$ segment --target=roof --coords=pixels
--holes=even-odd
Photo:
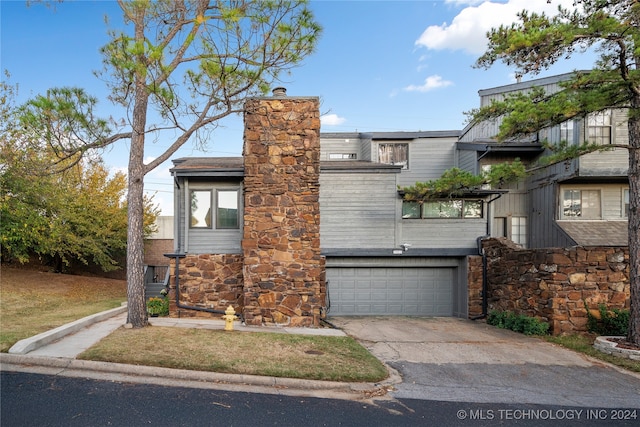
[[[480,96],[490,95],[527,89],[534,87],[557,83],[569,80],[579,74],[589,73],[588,69],[580,71],[575,71],[531,80],[509,84],[491,88],[480,90],[478,92]]]
[[[390,140],[410,140],[424,138],[438,138],[451,137],[456,138],[460,136],[461,132],[460,130],[437,130],[435,131],[402,131],[380,132],[321,132],[320,137],[323,139],[344,139],[348,139],[352,138],[357,139]]]
[[[623,220],[616,221],[596,220],[592,221],[584,220],[575,220],[573,221],[556,221],[559,227],[580,246],[628,246],[628,222]]]
[[[244,177],[244,161],[242,157],[191,157],[177,159],[173,161],[174,167],[169,170],[177,176],[202,177]],[[402,166],[376,163],[368,161],[357,161],[320,161],[320,168],[321,172],[351,172],[400,173]]]
[[[174,166],[170,171],[177,176],[231,176],[244,177],[244,162],[242,157],[191,157],[189,158],[181,158],[173,160]]]

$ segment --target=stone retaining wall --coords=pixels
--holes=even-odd
[[[506,239],[487,239],[482,242],[487,260],[488,311],[495,309],[502,311],[508,310],[534,317],[550,323],[553,335],[585,331],[587,322],[587,311],[584,304],[595,314],[600,303],[610,308],[629,308],[629,260],[627,247],[587,247],[523,249]],[[477,292],[477,285],[472,287],[470,281],[469,294],[469,308],[470,318],[482,302],[482,294]],[[481,274],[483,263],[469,262],[470,276]]]

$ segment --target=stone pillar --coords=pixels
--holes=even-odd
[[[282,90],[274,91],[275,97],[248,99],[245,104],[244,123],[244,224],[242,244],[244,259],[244,315],[246,323],[251,325],[272,324],[284,324],[292,326],[318,326],[325,304],[325,261],[320,252],[319,168],[320,150],[320,124],[319,101],[318,97],[287,97]]]

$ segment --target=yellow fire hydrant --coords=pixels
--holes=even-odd
[[[225,311],[225,315],[221,316],[225,321],[225,325],[224,330],[227,331],[233,331],[234,327],[233,322],[239,318],[234,314],[236,313],[234,309],[230,304],[227,309]]]

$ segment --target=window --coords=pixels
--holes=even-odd
[[[527,217],[515,217],[515,216],[511,218],[511,240],[516,243],[526,248],[527,242]]]
[[[587,118],[587,140],[589,143],[593,143],[601,145],[607,145],[612,143],[611,132],[611,110],[608,110],[590,114]]]
[[[235,229],[239,228],[238,200],[238,190],[225,190],[219,189],[215,191],[215,210],[213,209],[212,190],[192,190],[190,193],[190,228],[194,228],[211,229],[214,222],[212,215],[215,214],[215,229]]]
[[[356,160],[357,158],[357,154],[355,153],[330,153],[329,156],[329,160]]]
[[[216,228],[221,229],[239,228],[238,213],[238,190],[217,190],[217,197],[216,222]]]
[[[406,201],[408,202],[403,202],[402,207],[402,219],[416,219],[421,217],[421,213],[420,204],[417,202],[410,202]]]
[[[190,227],[193,228],[211,228],[211,200],[212,192],[209,190],[191,190],[190,205],[191,214]]]
[[[574,125],[573,120],[569,120],[560,124],[560,139],[561,141],[565,141],[569,143],[573,143],[574,139],[573,126]]]
[[[391,143],[387,144],[378,144],[378,161],[379,163],[395,165],[402,165],[404,169],[408,169],[409,159],[409,143]]]
[[[566,189],[562,193],[562,217],[565,219],[601,219],[600,190]]]
[[[623,217],[628,218],[629,216],[629,189],[624,189],[623,192]]]
[[[482,218],[483,212],[483,202],[480,200],[438,200],[434,201],[426,201],[421,205],[417,202],[403,202],[402,211],[402,215],[403,219],[416,219],[423,218],[427,219],[440,218]]]

